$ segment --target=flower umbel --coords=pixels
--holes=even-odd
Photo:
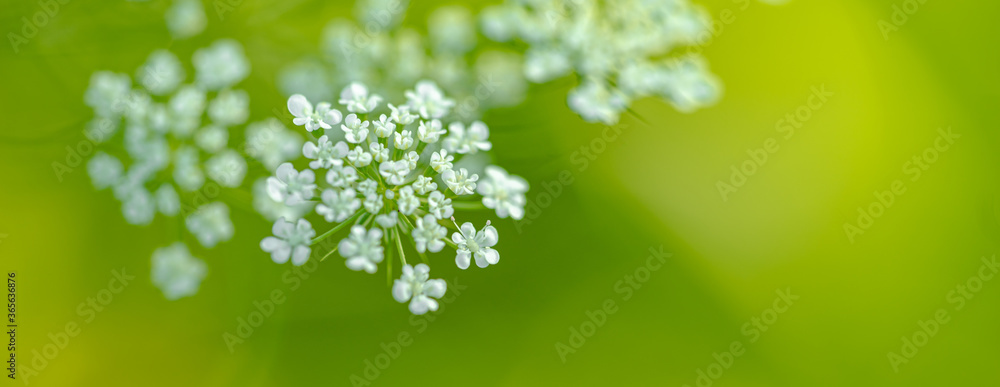
[[[441,298],[446,293],[447,285],[445,281],[441,279],[429,279],[429,272],[430,268],[425,264],[418,264],[415,268],[408,265],[404,265],[401,277],[394,282],[392,293],[395,300],[401,303],[410,301],[409,308],[412,313],[416,315],[422,315],[429,311],[436,311],[438,308],[438,302],[433,298]]]
[[[427,263],[429,254],[438,253],[448,246],[456,250],[456,265],[465,270],[474,257],[479,267],[498,263],[499,253],[493,248],[498,242],[497,230],[489,223],[478,232],[467,222],[449,240],[447,227],[451,227],[456,210],[494,209],[501,218],[522,216],[527,183],[498,167],[486,166],[487,177],[477,186],[483,166],[461,160],[466,155],[493,149],[486,124],[478,121],[466,125],[450,119],[450,109],[454,105],[432,81],[420,81],[415,89],[406,93],[408,103],[401,105],[384,104],[361,83],[351,83],[342,93],[339,101],[350,113],[340,125],[346,141],[335,142],[325,135],[306,143],[302,149],[302,171],[290,163],[281,164],[267,180],[267,192],[274,202],[290,206],[314,203],[316,193],[320,192],[319,202],[313,207],[315,223],[300,218],[296,224],[281,218],[274,225],[274,236],[263,239],[261,248],[280,264],[290,259],[298,266],[308,260],[312,247],[329,238],[339,238],[339,242],[323,258],[335,252],[345,258],[345,265],[352,270],[375,274],[383,263],[390,279],[393,274],[393,260],[397,257],[403,272],[393,287],[393,297],[400,302],[409,301],[411,313],[420,314],[438,309],[435,299],[444,295],[445,286],[442,280],[428,280],[429,267],[425,262],[414,266],[407,263],[407,256],[415,254]],[[303,95],[293,95],[288,104],[298,124],[326,129],[323,119],[315,120]],[[328,112],[337,110],[331,105],[321,102],[316,106],[327,106]],[[316,224],[320,235],[316,237],[311,224]],[[463,168],[452,169],[460,161]]]

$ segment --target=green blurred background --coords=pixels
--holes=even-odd
[[[147,228],[127,225],[110,193],[93,191],[84,167],[58,181],[50,165],[83,139],[82,126],[93,115],[81,100],[92,72],[107,69],[131,74],[153,49],[168,47],[182,58],[222,36],[241,41],[254,68],[242,87],[251,94],[251,121],[265,118],[285,104],[275,85],[275,74],[285,64],[316,51],[322,27],[332,18],[353,16],[353,2],[247,0],[221,21],[206,3],[209,21],[205,34],[172,43],[162,18],[168,2],[72,1],[16,55],[8,45],[0,53],[0,178],[0,257],[3,271],[18,271],[19,363],[26,364],[69,322],[79,322],[81,331],[29,384],[46,386],[274,385],[289,386],[348,385],[404,331],[413,339],[371,385],[697,385],[697,376],[736,340],[746,349],[712,386],[884,386],[999,385],[1000,281],[988,281],[960,311],[945,298],[1000,250],[1000,181],[997,136],[1000,57],[996,24],[1000,3],[928,1],[885,41],[878,27],[902,1],[795,1],[783,6],[717,0],[700,2],[714,15],[731,8],[737,18],[703,51],[727,90],[717,106],[682,115],[657,99],[634,104],[635,115],[623,116],[624,131],[582,171],[570,155],[600,136],[602,126],[584,123],[564,105],[569,82],[533,86],[524,105],[488,114],[497,162],[532,183],[532,201],[565,170],[575,178],[519,235],[512,221],[499,221],[501,264],[486,270],[459,270],[445,257],[433,272],[467,287],[435,317],[412,320],[406,308],[392,300],[383,279],[346,270],[338,260],[324,262],[294,292],[282,277],[292,267],[275,265],[257,246],[270,224],[249,210],[233,207],[236,238],[212,250],[192,249],[210,268],[197,296],[168,303],[148,279],[152,250],[174,241],[175,220],[159,217]],[[934,143],[938,128],[949,128],[962,136],[867,230],[851,244],[842,227],[896,179],[907,179],[902,165]],[[715,184],[772,136],[781,146],[745,185],[723,202]],[[222,337],[275,289],[284,291],[288,299],[231,354]],[[888,358],[940,308],[952,318],[896,373]],[[835,93],[791,139],[780,138],[775,122],[796,110],[820,84]],[[77,311],[78,305],[105,288],[117,268],[137,278],[88,324]],[[562,359],[556,349],[609,298],[619,307],[584,345]],[[660,247],[674,255],[625,301],[615,284],[644,264],[650,247]],[[772,306],[776,290],[789,289],[800,298],[751,344],[743,325]],[[4,34],[21,27],[20,17],[37,11],[35,2],[5,0],[0,8]],[[403,23],[422,28],[430,10],[447,2],[413,1]]]

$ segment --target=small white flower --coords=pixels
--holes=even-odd
[[[204,184],[205,176],[199,166],[198,153],[197,149],[187,146],[183,146],[175,151],[173,159],[174,166],[173,171],[173,176],[174,180],[181,189],[187,191],[194,191],[200,188]]]
[[[85,103],[92,108],[98,116],[109,117],[119,117],[122,112],[123,107],[127,109],[126,100],[131,92],[131,78],[125,74],[119,74],[108,71],[98,71],[92,74],[89,85],[85,93],[84,98]]]
[[[374,157],[369,152],[365,151],[362,145],[360,145],[349,151],[346,157],[349,162],[353,165],[357,167],[364,167],[370,165]]]
[[[437,189],[437,184],[433,180],[433,178],[425,176],[418,176],[416,181],[412,184],[417,193],[423,195],[428,193]]]
[[[478,175],[474,174],[470,177],[467,170],[465,168],[461,168],[457,172],[453,170],[448,170],[441,174],[447,186],[455,193],[458,195],[468,195],[473,193],[477,185]]]
[[[362,84],[354,82],[343,89],[341,93],[339,103],[343,105],[347,106],[348,111],[356,113],[367,113],[374,110],[382,99],[379,95],[373,95],[369,96],[368,89]]]
[[[266,219],[272,222],[280,218],[284,218],[291,221],[297,220],[312,209],[312,205],[307,202],[294,206],[285,205],[282,201],[274,201],[267,192],[267,185],[266,178],[261,177],[255,181],[252,188],[253,202],[253,208],[258,212]]]
[[[563,76],[567,74],[572,70],[572,66],[566,52],[560,49],[544,49],[532,48],[527,51],[524,61],[524,73],[526,78],[535,83],[544,83]]]
[[[193,55],[192,62],[196,70],[196,81],[207,90],[219,90],[234,85],[247,77],[250,71],[250,64],[244,54],[242,47],[237,41],[230,39],[220,39],[207,48],[198,49]]]
[[[449,136],[443,140],[443,147],[449,151],[461,154],[474,153],[481,150],[486,152],[492,148],[492,144],[488,141],[489,133],[488,127],[483,123],[479,121],[474,121],[467,130],[461,122],[454,122],[449,125]]]
[[[123,215],[125,219],[129,224],[138,225],[146,225],[152,222],[155,212],[155,207],[152,196],[145,188],[139,186],[128,193],[122,204]]]
[[[376,194],[377,192],[378,183],[372,179],[366,179],[360,182],[357,187],[358,191],[363,196],[367,197],[367,196]]]
[[[180,39],[188,38],[199,34],[204,30],[207,23],[207,17],[202,2],[195,0],[176,0],[168,9],[165,16],[168,29],[173,37]]]
[[[383,206],[383,200],[382,196],[374,193],[366,196],[363,202],[363,205],[367,212],[372,214],[376,214],[380,211]]]
[[[411,131],[406,130],[402,130],[401,132],[394,133],[394,145],[396,149],[401,150],[406,150],[412,147],[414,143]]]
[[[395,130],[396,126],[385,114],[381,114],[378,121],[373,121],[374,131],[377,137],[382,138],[386,138],[393,134]]]
[[[431,156],[430,163],[431,167],[436,171],[434,172],[442,173],[446,171],[451,170],[453,167],[452,161],[455,160],[453,156],[449,155],[447,150],[443,149],[437,152],[433,152]]]
[[[349,114],[344,120],[344,122],[341,127],[345,134],[346,140],[351,143],[357,144],[367,140],[369,129],[368,131],[369,122],[360,120],[356,114]]]
[[[415,242],[417,251],[422,253],[426,251],[434,253],[441,251],[445,245],[443,239],[447,237],[447,232],[446,228],[437,223],[437,219],[431,215],[426,215],[422,218],[417,217],[415,226],[412,232],[412,236]]]
[[[245,91],[239,90],[231,90],[227,89],[220,92],[208,105],[208,114],[213,123],[223,126],[239,125],[245,123],[249,114],[249,96]]]
[[[477,232],[472,223],[468,222],[464,223],[460,228],[460,232],[453,233],[452,240],[457,246],[456,265],[463,270],[469,268],[470,260],[474,256],[477,266],[484,268],[492,264],[497,264],[499,260],[499,253],[491,247],[496,245],[498,241],[498,234],[495,228],[491,226],[488,220],[486,226],[481,230]]]
[[[357,172],[352,166],[335,165],[330,167],[326,174],[326,180],[332,187],[341,188],[350,187],[358,178]]]
[[[420,201],[414,194],[413,188],[410,186],[406,186],[399,190],[399,197],[397,200],[397,206],[401,214],[408,215],[412,215],[420,205]]]
[[[347,152],[347,160],[352,165],[359,168],[367,166],[372,163],[372,157],[371,153],[366,152],[363,145],[359,145]]]
[[[398,222],[398,215],[397,211],[392,211],[387,214],[381,214],[375,217],[375,221],[383,230],[388,230],[396,226]]]
[[[442,128],[441,120],[434,119],[429,122],[425,121],[421,121],[417,131],[419,140],[429,144],[439,142],[440,137],[447,132],[447,131]]]
[[[141,125],[144,132],[147,128],[150,113],[153,103],[152,97],[142,90],[127,90],[125,95],[121,96],[122,99],[109,102],[113,104],[112,111],[108,117],[117,118],[123,116],[126,118],[126,122],[131,125]],[[99,115],[105,114],[95,106],[95,112]]]
[[[306,130],[310,132],[319,129],[330,129],[335,125],[340,123],[343,117],[341,112],[336,109],[332,109],[330,104],[325,102],[319,103],[314,111],[312,105],[301,93],[290,96],[287,102],[287,107],[290,113],[294,116],[293,123],[298,126],[305,126]]]
[[[245,134],[246,145],[245,150],[247,154],[260,161],[269,170],[274,170],[283,162],[294,159],[300,155],[303,148],[303,141],[297,132],[290,130],[276,118],[272,117],[263,121],[255,122],[248,125]]]
[[[443,93],[433,81],[424,80],[417,83],[415,90],[406,91],[405,95],[408,101],[406,106],[411,110],[418,112],[423,119],[440,118],[446,115],[451,108],[455,105],[454,101],[445,97]]]
[[[233,225],[229,217],[229,208],[223,202],[213,202],[200,207],[186,218],[186,224],[187,228],[199,241],[204,247],[211,248],[220,242],[227,241],[232,238],[234,232]]]
[[[496,166],[487,166],[485,170],[486,178],[477,185],[477,193],[483,196],[482,201],[487,208],[494,209],[500,218],[505,218],[509,215],[512,219],[519,220],[523,218],[526,201],[525,194],[528,189],[528,183],[521,177],[509,175],[504,169]]]
[[[322,215],[329,222],[342,222],[347,219],[357,211],[361,207],[361,202],[358,198],[357,200],[355,190],[351,188],[347,188],[342,190],[327,189],[321,194],[322,203],[316,206],[316,210],[317,214]]]
[[[225,187],[235,188],[241,185],[248,168],[246,161],[234,150],[228,149],[208,159],[205,165],[206,172],[210,178]]]
[[[145,63],[136,72],[136,78],[141,85],[153,95],[164,95],[173,91],[185,78],[185,72],[180,62],[174,54],[167,50],[163,49],[159,49],[152,52]]]
[[[454,212],[451,199],[445,197],[445,195],[439,191],[434,191],[429,194],[428,201],[429,213],[433,215],[438,219],[445,219],[451,217]]]
[[[156,249],[152,256],[152,263],[151,274],[153,283],[164,295],[169,300],[175,300],[196,294],[202,281],[208,272],[205,263],[191,255],[186,245],[180,242],[176,242],[169,246]]]
[[[163,183],[154,194],[157,208],[162,214],[169,216],[175,216],[180,210],[180,200],[178,194],[171,184],[167,183]]]
[[[225,148],[228,141],[228,132],[225,128],[215,125],[209,125],[195,132],[194,140],[197,145],[208,153],[216,153]]]
[[[312,239],[316,234],[309,222],[304,219],[299,219],[296,223],[288,222],[284,218],[280,218],[274,224],[272,230],[274,236],[265,238],[259,243],[262,250],[271,254],[272,259],[275,263],[282,264],[289,261],[290,256],[293,266],[300,266],[307,262],[311,251],[310,245]]]
[[[618,121],[620,113],[626,110],[628,102],[622,93],[617,90],[611,89],[600,81],[588,80],[570,91],[567,97],[567,102],[570,108],[588,122],[601,122],[608,125],[612,125]]]
[[[468,8],[462,6],[455,5],[438,8],[431,13],[428,22],[428,33],[435,52],[462,54],[471,50],[476,45],[476,29],[475,20]]]
[[[494,5],[483,8],[480,13],[480,21],[482,32],[485,36],[494,41],[501,42],[507,42],[514,36],[521,27],[519,24],[517,8],[508,7],[503,5]]]
[[[437,301],[432,298],[442,298],[446,292],[447,285],[445,281],[441,279],[433,279],[429,280],[429,267],[425,264],[420,263],[415,268],[408,265],[403,266],[401,278],[395,280],[392,292],[394,299],[401,303],[410,301],[409,310],[416,315],[421,315],[431,311],[436,311],[439,306]]]
[[[369,145],[371,156],[375,162],[381,163],[389,160],[389,149],[385,146],[380,143],[374,142]]]
[[[192,117],[197,118],[199,123],[201,116],[204,112],[207,98],[205,92],[196,85],[185,85],[178,90],[170,99],[168,103],[170,111],[176,116],[181,117]]]
[[[654,91],[658,94],[665,96],[670,103],[679,111],[687,113],[715,103],[721,95],[720,81],[710,72],[702,59],[698,57],[685,57],[667,62],[663,71],[665,81]]]
[[[123,171],[123,164],[116,158],[107,154],[102,151],[98,151],[87,163],[87,168],[93,184],[96,189],[101,190],[113,185],[121,179]]]
[[[379,165],[379,173],[385,178],[387,183],[393,185],[399,185],[403,183],[410,171],[408,164],[405,160],[400,160],[398,161],[388,161],[384,162]]]
[[[291,163],[283,163],[277,169],[274,176],[268,177],[267,183],[268,194],[273,200],[283,202],[287,205],[296,205],[312,198],[316,188],[314,171],[308,169],[299,172],[293,167]]]
[[[328,168],[342,165],[342,160],[349,152],[348,146],[344,141],[339,141],[335,144],[330,141],[325,134],[318,139],[316,143],[311,142],[307,142],[303,145],[302,152],[303,156],[312,160],[309,165],[311,169]]]
[[[401,161],[405,161],[407,164],[407,166],[411,171],[416,169],[418,162],[420,158],[419,154],[415,151],[411,151],[406,153]]]
[[[149,106],[146,117],[147,122],[144,123],[155,132],[161,134],[165,134],[170,128],[171,120],[168,108],[163,104],[156,103]]]
[[[377,264],[383,260],[383,247],[379,244],[382,237],[382,231],[376,228],[366,231],[365,226],[355,225],[351,228],[350,236],[340,241],[338,248],[341,255],[346,258],[346,266],[352,270],[359,271],[363,270],[369,273],[375,273],[377,270]]]
[[[420,116],[410,113],[410,107],[406,105],[401,106],[398,108],[392,104],[388,104],[391,111],[391,115],[390,116],[391,120],[398,124],[405,126],[415,121]]]

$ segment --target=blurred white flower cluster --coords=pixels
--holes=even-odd
[[[203,32],[207,24],[207,17],[201,0],[174,0],[169,8],[167,9],[165,17],[168,29],[172,36],[177,39],[184,39],[192,37]]]
[[[279,76],[279,87],[286,95],[301,94],[311,100],[332,100],[332,92],[357,81],[366,84],[375,92],[393,100],[404,97],[399,93],[423,78],[432,80],[455,99],[454,114],[466,119],[476,119],[487,108],[514,106],[524,101],[527,83],[521,72],[521,56],[514,51],[493,49],[474,51],[477,41],[476,19],[470,10],[462,6],[446,6],[433,11],[428,20],[428,32],[425,36],[413,28],[399,27],[409,2],[396,0],[359,0],[356,4],[357,22],[346,19],[335,19],[328,24],[323,33],[319,57],[305,58],[284,69]]]
[[[93,184],[98,190],[109,189],[122,204],[122,215],[129,224],[146,225],[151,223],[157,213],[170,217],[181,216],[187,229],[204,248],[211,248],[232,238],[234,230],[227,205],[217,199],[223,189],[241,187],[249,167],[243,153],[253,156],[270,168],[295,155],[302,140],[275,120],[250,125],[243,147],[231,147],[230,135],[233,129],[246,123],[249,115],[249,98],[246,92],[233,88],[250,74],[250,65],[239,42],[231,40],[219,40],[210,46],[196,51],[192,57],[193,81],[188,78],[189,71],[173,53],[166,50],[155,50],[135,73],[134,81],[129,75],[103,71],[94,73],[84,97],[85,103],[93,109],[96,117],[87,125],[88,137],[101,140],[103,144],[86,165]],[[153,276],[168,299],[195,293],[205,271],[201,262],[190,257],[186,248],[172,248],[154,254],[154,260],[169,260],[169,264],[153,264]],[[271,146],[275,141],[285,144],[284,148]],[[191,265],[200,265],[198,271]]]
[[[520,219],[524,214],[528,184],[523,178],[510,175],[500,167],[486,166],[483,178],[460,166],[461,158],[492,149],[488,127],[482,122],[448,121],[456,102],[444,94],[433,81],[423,80],[404,93],[407,102],[400,104],[383,104],[384,99],[360,83],[351,83],[340,93],[337,105],[326,102],[313,103],[299,93],[288,98],[288,110],[294,116],[293,123],[304,128],[313,139],[302,146],[301,170],[290,163],[281,164],[264,188],[272,204],[315,211],[314,221],[294,216],[279,218],[273,225],[273,235],[262,240],[260,246],[277,263],[305,264],[312,254],[313,246],[330,238],[340,238],[339,243],[321,259],[338,250],[350,270],[375,273],[384,260],[388,274],[392,275],[392,254],[398,255],[403,266],[402,275],[395,283],[392,293],[398,302],[410,302],[410,310],[417,315],[438,309],[436,300],[445,293],[445,281],[428,279],[429,267],[423,263],[414,267],[407,264],[404,242],[426,262],[426,254],[441,252],[447,245],[455,250],[455,262],[460,269],[467,269],[473,260],[479,268],[499,263],[499,253],[493,248],[498,242],[497,230],[488,222],[478,229],[468,222],[459,226],[454,219],[455,210],[485,208],[493,209],[500,218]],[[332,225],[314,227],[314,222]],[[454,228],[448,240],[448,227]],[[334,237],[341,230],[345,235]]]
[[[524,74],[531,82],[542,83],[575,73],[581,82],[569,93],[567,101],[571,109],[587,121],[614,124],[634,99],[648,96],[663,97],[681,112],[688,112],[714,103],[720,96],[720,84],[708,70],[705,61],[698,55],[671,55],[673,49],[697,44],[699,39],[709,34],[710,20],[706,12],[684,0],[507,0],[503,4],[484,8],[480,18],[483,34],[492,40],[500,42],[520,41],[527,45],[523,67]]]

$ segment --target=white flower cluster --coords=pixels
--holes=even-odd
[[[393,100],[403,97],[394,93],[412,85],[420,79],[431,79],[456,100],[455,110],[463,117],[475,119],[485,108],[513,106],[523,101],[528,84],[521,73],[521,56],[510,51],[490,50],[478,53],[474,52],[477,37],[475,19],[467,8],[460,6],[441,7],[430,14],[426,36],[410,28],[398,27],[408,5],[408,1],[370,0],[358,0],[357,5],[358,23],[344,19],[334,19],[325,29],[321,41],[322,60],[305,60],[295,63],[283,70],[279,77],[279,86],[286,95],[301,94],[311,100],[332,100],[331,90],[338,90],[354,82],[361,82]]]
[[[157,212],[171,218],[182,214],[187,229],[203,247],[211,248],[232,238],[234,231],[227,204],[211,201],[221,189],[240,187],[248,170],[247,162],[238,150],[228,147],[231,129],[246,122],[249,114],[249,98],[246,92],[231,88],[248,76],[250,67],[238,42],[222,39],[209,47],[197,50],[193,55],[194,83],[184,83],[188,72],[175,55],[166,50],[155,50],[136,72],[135,85],[128,75],[104,71],[94,73],[84,98],[86,104],[94,109],[96,117],[88,124],[87,131],[101,131],[100,136],[87,136],[108,142],[123,127],[122,145],[97,151],[86,165],[93,184],[99,190],[109,188],[122,205],[122,213],[128,224],[143,225],[151,224]],[[176,285],[174,278],[186,276],[159,273],[157,268],[201,264],[195,259],[171,258],[171,265],[154,265],[154,278],[162,278],[158,284],[168,298],[173,294],[183,296],[193,292],[168,290],[179,286],[188,289],[191,285]],[[254,152],[254,157],[276,164],[295,154],[274,155],[282,150],[270,147],[268,151]],[[184,270],[170,269],[172,273],[202,273],[192,267]],[[261,148],[248,137],[247,150]],[[182,204],[182,197],[194,196],[190,205]],[[186,255],[186,246],[183,254],[172,248],[171,256]],[[302,143],[299,139],[292,144],[293,149]],[[285,129],[285,136],[298,137]],[[193,289],[201,280],[198,276]]]
[[[206,264],[191,255],[186,245],[180,242],[176,242],[170,246],[157,249],[152,255],[152,282],[160,289],[168,300],[174,300],[196,294],[201,282],[207,273]]]
[[[197,0],[175,0],[167,10],[165,16],[168,29],[171,34],[174,38],[181,39],[189,38],[199,34],[204,30],[207,24],[207,17],[201,1]]]
[[[387,269],[391,272],[391,255],[397,252],[403,264],[403,274],[393,288],[393,296],[400,302],[410,301],[410,310],[417,315],[437,309],[436,299],[445,293],[444,280],[427,280],[429,268],[423,264],[412,267],[406,264],[404,240],[426,261],[426,253],[438,253],[448,246],[456,250],[455,263],[462,269],[468,268],[473,258],[479,268],[498,263],[500,254],[492,248],[498,243],[497,230],[489,223],[477,230],[472,223],[456,224],[453,216],[456,209],[491,208],[501,218],[520,219],[524,214],[526,181],[495,166],[486,167],[484,178],[456,165],[460,157],[491,149],[489,130],[483,122],[443,124],[455,104],[432,81],[419,81],[414,89],[405,92],[407,103],[382,105],[382,96],[372,94],[362,83],[353,83],[344,88],[336,106],[326,102],[311,104],[306,97],[297,94],[288,98],[288,107],[296,125],[302,126],[315,140],[303,144],[302,155],[309,163],[301,170],[289,163],[281,164],[267,181],[265,189],[271,199],[290,208],[314,205],[317,221],[335,224],[319,236],[309,220],[280,218],[273,224],[273,236],[262,239],[260,246],[277,263],[304,264],[310,257],[312,246],[342,230],[348,231],[336,248],[350,270],[375,273],[388,254]],[[449,240],[447,227],[454,227],[455,231]]]
[[[568,105],[588,122],[615,123],[633,100],[647,96],[663,97],[681,112],[688,112],[715,102],[720,94],[720,85],[699,55],[691,54],[679,57],[668,57],[669,53],[678,47],[695,45],[709,33],[710,21],[706,12],[684,0],[645,1],[640,0],[507,0],[504,4],[485,8],[481,16],[481,25],[484,35],[495,41],[506,42],[517,39],[528,44],[523,70],[526,77],[532,82],[543,83],[575,72],[582,81],[568,96]]]

